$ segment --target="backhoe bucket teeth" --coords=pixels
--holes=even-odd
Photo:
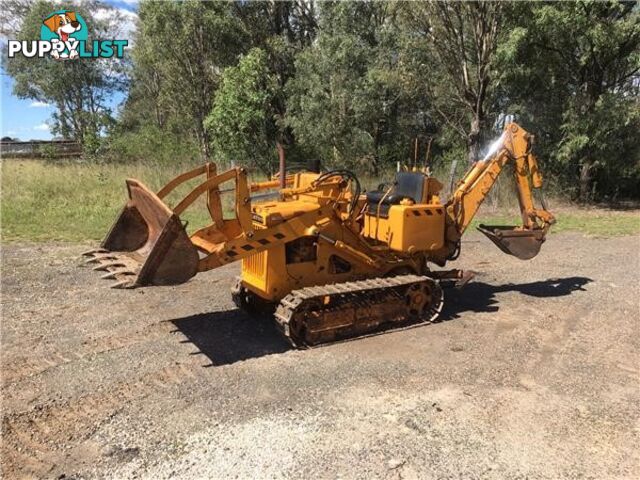
[[[126,182],[130,198],[97,250],[85,252],[85,256],[89,257],[87,263],[96,264],[95,269],[111,272],[104,277],[119,280],[113,287],[118,288],[127,288],[146,285],[162,285],[177,284],[185,282],[196,274],[199,257],[196,248],[190,240],[178,216],[155,194],[137,180],[129,179]]]
[[[523,260],[527,260],[534,257],[538,254],[545,239],[546,232],[541,229],[527,230],[509,226],[493,226],[479,225],[478,230],[488,237],[502,251]]]

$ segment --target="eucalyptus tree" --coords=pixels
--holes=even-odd
[[[184,126],[184,132],[194,135],[204,160],[211,159],[211,137],[205,126],[205,120],[211,110],[215,93],[220,83],[221,74],[225,67],[234,65],[242,52],[246,51],[249,37],[242,23],[235,14],[231,3],[223,2],[203,2],[195,0],[158,2],[144,1],[139,6],[139,28],[133,53],[135,61],[132,74],[135,81],[132,92],[133,98],[146,105],[153,121],[161,128],[168,122]],[[132,102],[130,109],[136,107]]]
[[[494,99],[496,72],[496,54],[502,35],[506,8],[504,2],[453,2],[427,1],[403,4],[405,28],[411,30],[415,43],[423,43],[421,49],[427,52],[428,66],[425,70],[425,81],[428,85],[433,107],[440,120],[466,141],[469,163],[479,159],[484,134],[495,113],[491,109]]]
[[[17,97],[51,104],[55,109],[51,119],[51,133],[65,138],[77,140],[88,150],[95,150],[99,137],[115,122],[110,107],[112,94],[123,89],[125,80],[122,62],[118,59],[85,59],[69,61],[60,61],[48,56],[41,58],[28,58],[19,53],[13,58],[3,57],[3,69],[14,79],[13,92]],[[39,40],[43,19],[61,8],[56,2],[40,1],[35,3],[11,2],[6,5],[13,8],[18,16],[14,23],[6,24],[4,31],[14,39],[30,41]],[[92,0],[68,4],[68,9],[74,9],[80,13],[90,27],[88,32],[89,40],[95,39],[112,38],[120,19],[119,13],[108,5],[98,1]],[[95,15],[99,11],[108,13],[108,15]]]
[[[636,194],[640,184],[640,147],[637,141],[637,133],[640,129],[640,105],[638,96],[640,84],[640,10],[636,2],[599,2],[581,1],[520,5],[522,23],[513,29],[503,51],[502,68],[504,95],[515,103],[526,121],[534,124],[532,130],[544,135],[547,156],[553,161],[551,166],[559,175],[565,188],[575,191],[577,197],[586,202],[595,195]]]
[[[287,120],[299,141],[315,150],[324,161],[335,166],[349,166],[378,175],[385,166],[409,159],[409,149],[413,139],[424,127],[425,110],[422,104],[427,100],[411,88],[400,64],[401,40],[397,20],[398,5],[390,2],[339,2],[322,5],[319,17],[319,32],[316,42],[299,54],[296,60],[296,76],[288,84],[289,110]]]

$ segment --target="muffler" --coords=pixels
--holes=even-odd
[[[546,230],[541,228],[528,230],[521,227],[505,226],[494,226],[480,225],[476,228],[490,239],[502,251],[523,260],[527,260],[536,256],[539,252],[546,236]]]
[[[199,258],[197,249],[193,244],[179,218],[158,196],[137,180],[127,178],[126,183],[129,196],[129,200],[106,235],[99,248],[82,254],[88,257],[87,264],[96,264],[94,269],[108,272],[103,277],[117,280],[113,288],[130,288],[147,285],[167,285],[184,283],[196,274]]]

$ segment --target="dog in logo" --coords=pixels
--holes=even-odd
[[[82,26],[77,19],[75,12],[67,11],[68,12],[54,14],[43,21],[44,25],[55,34],[58,35],[60,41],[67,46],[68,52],[64,50],[61,54],[56,48],[51,51],[51,55],[57,59],[76,59],[79,55],[75,48],[78,42],[73,40],[69,43],[68,43],[70,35],[82,29]]]

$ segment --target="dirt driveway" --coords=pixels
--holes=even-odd
[[[636,478],[640,473],[640,306],[640,237],[590,238],[577,234],[553,234],[538,257],[527,264],[501,253],[485,239],[470,235],[457,264],[481,273],[463,291],[449,291],[442,323],[305,351],[291,351],[268,321],[248,318],[233,307],[228,293],[238,266],[208,272],[181,286],[148,288],[131,291],[110,290],[94,271],[77,267],[77,256],[87,245],[7,245],[3,251],[2,386],[2,465],[4,478],[275,478]]]

